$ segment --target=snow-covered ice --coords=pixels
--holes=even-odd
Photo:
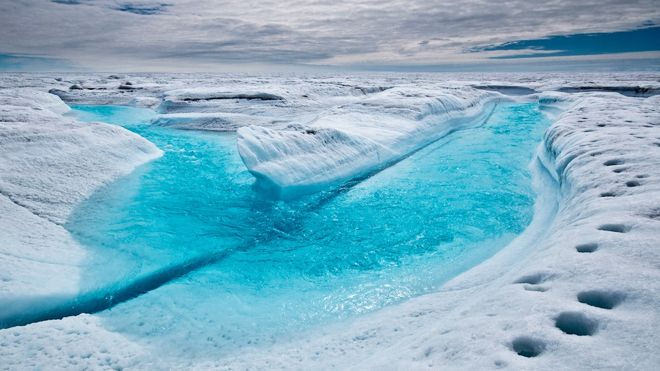
[[[493,103],[497,96],[477,89],[464,88],[425,90],[407,87],[390,89],[371,95],[352,104],[345,104],[324,112],[309,122],[278,130],[256,126],[238,128],[237,142],[240,154],[246,166],[264,188],[282,196],[313,191],[365,174],[398,159],[425,144],[429,143],[467,123],[482,121],[489,113],[489,103]]]
[[[424,368],[479,369],[655,369],[659,363],[660,294],[660,101],[657,74],[510,74],[327,76],[275,77],[251,76],[134,75],[117,79],[102,75],[69,75],[7,74],[0,76],[0,288],[0,320],[45,305],[50,298],[75,295],[79,287],[79,268],[88,252],[63,227],[73,208],[99,187],[162,154],[153,144],[126,130],[107,124],[82,124],[66,116],[67,106],[49,90],[71,103],[132,104],[159,109],[155,124],[209,130],[238,130],[238,145],[248,169],[281,189],[326,187],[379,168],[461,125],[488,114],[489,103],[497,99],[538,99],[553,120],[532,164],[538,196],[534,220],[525,232],[492,258],[453,279],[439,291],[304,334],[297,339],[268,346],[246,346],[239,355],[201,362],[191,359],[164,362],[161,353],[108,328],[96,316],[86,314],[0,330],[1,368],[127,367],[144,368],[186,367],[207,368],[292,368],[413,369]],[[519,98],[524,88],[535,94]]]
[[[0,321],[38,307],[59,296],[75,295],[78,289],[79,269],[84,262],[86,252],[63,227],[73,208],[100,186],[132,171],[136,166],[161,155],[161,151],[149,142],[129,131],[113,125],[103,124],[86,125],[61,115],[68,111],[69,107],[54,95],[28,88],[9,88],[0,90],[0,211],[0,308]]]

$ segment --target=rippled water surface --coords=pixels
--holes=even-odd
[[[170,268],[178,271],[166,284],[100,314],[109,327],[136,339],[159,347],[169,355],[198,356],[235,351],[237,347],[268,344],[311,329],[317,325],[368,312],[402,300],[438,289],[446,280],[486,259],[514,238],[531,221],[534,195],[527,166],[547,124],[534,103],[499,104],[488,121],[472,128],[455,132],[400,162],[354,185],[292,201],[274,201],[263,197],[252,188],[253,178],[242,165],[235,147],[235,135],[166,129],[145,124],[154,113],[148,110],[115,106],[75,106],[76,115],[82,120],[111,122],[125,127],[154,142],[166,155],[98,192],[77,210],[67,226],[90,250],[89,269],[82,282],[89,287],[120,285],[140,277],[147,279]]]

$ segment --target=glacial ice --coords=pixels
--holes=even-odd
[[[182,109],[161,113],[227,113],[254,116],[257,127],[239,129],[249,134],[255,131],[252,147],[288,149],[264,154],[276,159],[297,158],[313,132],[337,130],[366,148],[393,145],[401,134],[403,145],[423,146],[396,128],[390,134],[372,130],[382,107],[383,117],[407,124],[418,121],[414,115],[384,104],[360,108],[361,102],[390,89],[445,90],[438,86],[510,86],[531,88],[554,122],[544,139],[535,164],[541,190],[557,192],[557,199],[539,200],[536,219],[529,230],[495,256],[452,280],[439,291],[281,343],[248,349],[251,355],[218,359],[213,356],[169,366],[208,368],[316,368],[331,365],[336,368],[422,368],[486,369],[506,367],[513,369],[655,369],[660,362],[657,351],[660,278],[658,271],[660,176],[659,96],[633,98],[602,91],[601,87],[624,87],[623,92],[659,88],[657,74],[598,74],[490,74],[267,77],[138,74],[114,79],[102,74],[4,74],[0,76],[0,201],[0,314],[4,315],[14,302],[36,305],[50,297],[75,293],[86,252],[61,225],[73,207],[100,185],[126,173],[139,164],[158,156],[158,150],[135,135],[108,125],[83,125],[61,115],[68,109],[45,90],[55,89],[70,104],[138,104],[158,108],[166,91],[203,86],[222,87],[226,92],[263,91],[282,96],[285,100],[269,101],[237,99],[181,103]],[[95,315],[83,315],[0,330],[0,357],[3,365],[11,368],[68,367],[135,367],[158,364],[158,353],[110,327]],[[596,323],[597,331],[587,336],[570,335],[556,325],[562,313],[582,313],[571,317],[577,325]],[[585,293],[617,293],[617,305],[591,305],[604,299],[585,299]],[[265,171],[281,174],[282,180],[303,179],[269,164]],[[343,121],[344,115],[366,120],[365,130],[341,127],[357,125],[355,121]],[[119,85],[128,79],[142,89],[120,90]],[[545,277],[536,283],[515,283],[530,277]],[[346,177],[360,172],[359,166],[349,165]],[[68,90],[73,83],[94,89]],[[304,162],[293,168],[305,175]],[[278,117],[278,121],[259,121],[264,117]],[[268,137],[267,147],[255,141]],[[286,140],[290,135],[294,141],[289,150]],[[334,181],[332,176],[312,184]],[[409,111],[419,113],[419,105]]]
[[[327,186],[354,178],[384,166],[468,123],[478,123],[489,114],[491,106],[499,96],[470,88],[459,89],[425,90],[406,88],[393,88],[370,96],[355,103],[340,106],[323,113],[311,121],[281,129],[273,129],[256,126],[239,128],[237,132],[237,143],[240,154],[247,168],[257,179],[259,186],[278,196],[285,198],[315,191]]]

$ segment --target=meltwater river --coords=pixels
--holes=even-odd
[[[158,279],[157,287],[100,313],[107,327],[162,350],[164,355],[198,357],[233,352],[242,347],[274,343],[324,324],[369,312],[438,289],[444,282],[494,254],[525,229],[532,219],[534,198],[528,165],[548,123],[535,103],[500,103],[487,121],[453,133],[388,168],[350,186],[289,201],[270,200],[253,188],[254,178],[246,171],[237,153],[234,134],[177,130],[148,125],[154,111],[120,106],[73,106],[75,115],[82,121],[101,121],[120,125],[150,140],[165,152],[164,156],[100,190],[76,210],[66,227],[90,250],[89,268],[81,279],[84,290],[102,289],[111,297],[114,288],[128,285],[135,280]]]

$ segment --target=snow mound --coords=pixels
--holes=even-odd
[[[357,177],[380,168],[443,136],[461,126],[473,122],[477,122],[490,112],[489,108],[500,95],[470,88],[456,89],[423,90],[406,87],[398,87],[374,94],[356,103],[333,107],[308,123],[289,126],[280,130],[254,126],[237,129],[237,142],[239,153],[248,170],[257,178],[258,186],[280,197],[287,197],[310,192]]]
[[[17,89],[6,89],[0,90],[0,105],[5,113],[2,122],[8,122],[12,120],[11,111],[20,110],[36,111],[34,115],[42,114],[49,116],[63,114],[70,110],[69,106],[64,103],[60,98],[54,95],[32,89],[23,88]]]
[[[0,93],[0,216],[0,308],[0,320],[30,306],[34,307],[47,303],[49,296],[76,293],[79,268],[85,256],[85,252],[62,226],[76,205],[100,186],[130,172],[138,165],[161,156],[161,151],[148,141],[122,128],[105,124],[84,124],[60,115],[69,108],[55,95],[29,89],[2,89]]]
[[[129,172],[138,164],[151,160],[161,155],[161,151],[148,141],[118,126],[103,124],[83,124],[59,115],[68,106],[51,94],[34,91],[35,99],[25,108],[28,93],[21,92],[22,96],[10,91],[0,91],[1,117],[0,131],[2,132],[0,166],[3,170],[0,176],[0,192],[33,213],[58,224],[63,224],[74,205],[91,194],[98,186]]]
[[[139,97],[132,98],[132,99],[129,103],[130,106],[142,107],[149,108],[153,108],[159,105],[161,101],[158,98],[154,97],[147,97],[137,96]]]

